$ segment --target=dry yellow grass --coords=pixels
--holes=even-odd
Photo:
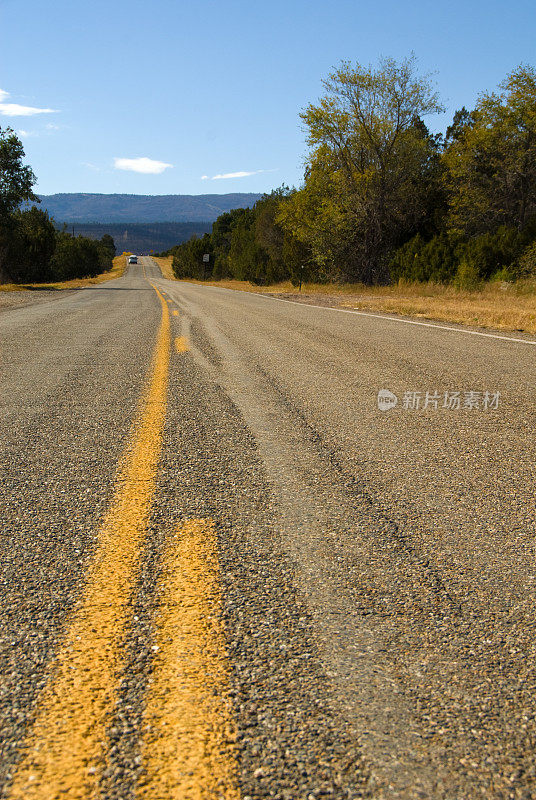
[[[172,268],[173,256],[159,257],[153,257],[158,264],[164,277],[169,280],[176,280]]]
[[[123,254],[114,258],[112,269],[93,277],[74,279],[60,282],[46,283],[4,284],[0,284],[0,291],[50,290],[78,289],[86,286],[98,284],[121,277],[125,270],[127,263],[127,254]]]
[[[426,286],[413,292],[410,287],[400,287],[386,288],[381,292],[370,291],[361,295],[351,302],[347,300],[340,303],[341,307],[349,307],[380,312],[396,313],[415,318],[424,318],[500,330],[521,331],[536,334],[536,287],[532,284],[507,285],[499,283],[490,283],[478,291],[468,292],[445,286],[436,286],[426,291]]]

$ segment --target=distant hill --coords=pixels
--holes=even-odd
[[[74,223],[70,222],[67,229],[70,234],[74,231],[75,236],[81,235],[93,239],[99,239],[106,233],[113,237],[116,247],[116,252],[119,254],[125,251],[137,253],[161,252],[189,239],[194,234],[200,237],[205,233],[211,231],[212,222],[176,222],[152,223],[117,223],[113,224],[97,223]],[[57,225],[61,229],[62,225]]]
[[[239,193],[220,195],[168,195],[156,196],[117,194],[67,194],[41,195],[40,208],[45,209],[59,223],[114,223],[213,222],[220,214],[235,208],[252,206],[262,195],[250,193]]]

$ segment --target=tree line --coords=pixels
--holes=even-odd
[[[59,231],[47,212],[39,209],[34,204],[30,209],[20,210],[23,203],[39,203],[39,198],[32,192],[36,178],[30,167],[23,164],[24,154],[22,143],[13,130],[0,128],[0,283],[23,283],[57,281],[96,275],[112,268],[115,252],[114,238],[106,234],[98,241],[81,236],[70,236],[65,227]]]
[[[309,147],[303,184],[298,190],[284,186],[261,198],[253,208],[239,209],[220,215],[210,233],[172,248],[174,272],[179,278],[233,278],[261,284],[290,279],[295,285],[302,280],[384,284],[401,280],[446,282],[468,289],[489,278],[512,280],[536,273],[536,71],[523,64],[510,73],[495,92],[482,92],[473,110],[459,109],[444,135],[430,132],[423,118],[444,111],[428,76],[419,76],[414,56],[399,62],[383,58],[375,68],[344,62],[323,82],[324,92],[318,104],[310,104],[301,114]]]

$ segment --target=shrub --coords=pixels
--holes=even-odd
[[[13,223],[7,255],[7,271],[12,281],[17,283],[28,282],[42,282],[48,280],[50,276],[50,261],[55,249],[56,241],[56,230],[46,211],[39,210],[35,206],[30,209],[22,212],[16,212],[13,216]]]
[[[391,279],[395,281],[404,280],[410,282],[431,281],[443,283],[452,280],[456,272],[458,262],[453,241],[444,233],[432,237],[430,241],[424,242],[419,233],[397,250],[390,261],[390,271]]]
[[[516,277],[522,278],[536,275],[536,241],[533,241],[521,254],[515,267],[514,273]]]
[[[50,263],[51,275],[54,280],[67,280],[75,278],[93,276],[99,274],[101,268],[97,242],[81,236],[75,238],[64,232],[57,234],[56,247]]]
[[[492,233],[487,233],[474,238],[464,245],[462,259],[473,266],[481,279],[485,280],[489,279],[496,273],[505,268],[510,269],[522,252],[525,240],[523,235],[517,229],[505,226],[501,226]]]
[[[478,270],[475,265],[463,260],[458,267],[453,282],[455,287],[462,290],[471,291],[476,290],[480,284],[480,276]]]
[[[113,259],[116,253],[115,243],[112,237],[108,234],[104,234],[102,238],[97,243],[97,248],[99,256],[99,264],[102,271],[106,271],[111,269],[113,265]]]

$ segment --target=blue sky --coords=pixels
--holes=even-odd
[[[298,111],[321,95],[321,79],[344,58],[369,64],[382,55],[400,59],[415,50],[422,72],[436,72],[434,79],[448,114],[427,121],[434,130],[444,129],[456,108],[472,105],[480,91],[493,88],[520,62],[536,64],[536,5],[533,0],[440,2],[387,0],[377,3],[354,0],[274,0],[262,3],[255,0],[143,0],[94,0],[90,3],[32,0],[0,0],[0,125],[20,130],[29,162],[38,176],[38,192],[111,192],[149,194],[187,194],[267,191],[282,184],[300,185],[306,149]]]

